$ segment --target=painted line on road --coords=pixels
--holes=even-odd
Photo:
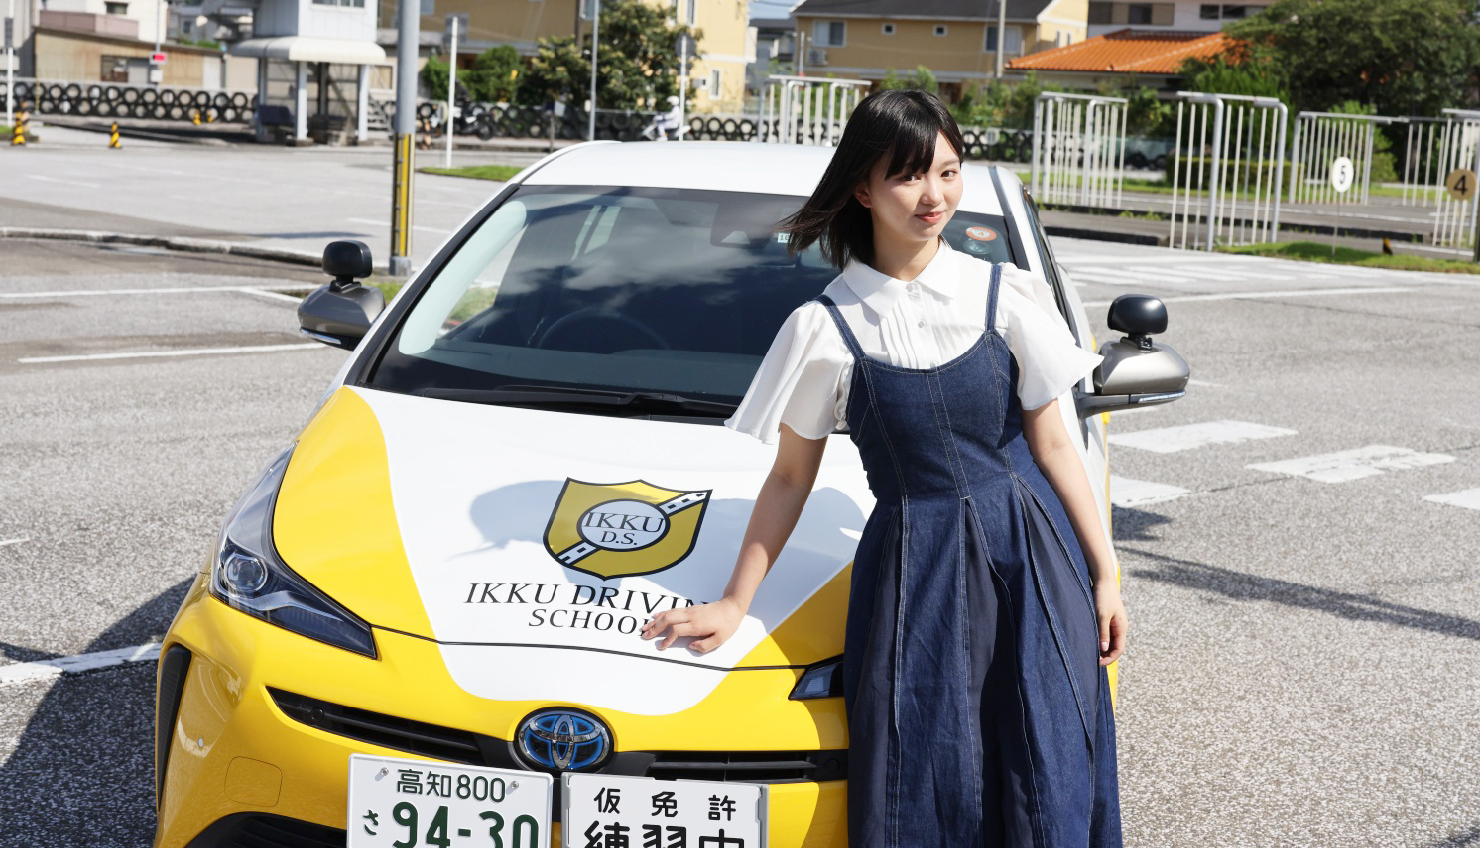
[[[1454,493],[1430,495],[1424,496],[1424,500],[1438,503],[1451,505],[1480,511],[1480,488],[1476,488]]]
[[[0,540],[0,547],[4,547],[19,544],[25,543],[30,541],[29,537],[21,537],[12,539]]]
[[[357,218],[348,218],[344,220],[349,222],[367,224],[381,226],[388,228],[392,225],[389,221],[373,219]],[[452,230],[417,225],[413,225],[411,229],[442,234],[450,234]]]
[[[1134,507],[1170,501],[1190,493],[1187,489],[1169,485],[1118,477],[1111,474],[1110,481],[1110,498],[1113,505],[1124,507]]]
[[[60,290],[36,292],[8,292],[0,293],[0,299],[54,298],[69,297],[175,294],[256,291],[286,291],[313,288],[312,284],[273,284],[256,287],[230,286],[195,287],[139,288],[95,290]]]
[[[1296,297],[1402,293],[1412,291],[1410,287],[1349,287],[1343,288],[1283,290],[1259,292],[1243,292],[1159,297],[1164,303],[1272,298],[1292,298]],[[1113,301],[1091,302],[1083,304],[1086,308],[1109,306]]]
[[[99,184],[38,175],[26,175],[31,179],[41,181],[65,184],[94,189],[101,189]]]
[[[325,346],[318,342],[278,345],[158,351],[114,352],[110,353],[19,358],[17,362],[25,364],[34,364],[79,361],[206,355],[254,353],[321,349]]]
[[[1298,434],[1295,430],[1235,420],[1217,420],[1201,423],[1143,430],[1108,436],[1108,442],[1115,445],[1166,454],[1221,444],[1229,444]]]
[[[254,295],[273,300],[299,304],[303,303],[303,298],[298,297],[264,289],[260,289],[244,287],[237,290],[242,293]]]
[[[1340,483],[1377,476],[1387,471],[1404,470],[1453,462],[1455,457],[1441,454],[1421,453],[1411,449],[1384,445],[1370,445],[1361,448],[1276,462],[1247,465],[1247,469],[1301,477],[1323,483]]]
[[[40,681],[121,665],[152,661],[158,658],[161,646],[158,642],[138,646],[5,666],[0,666],[0,686],[11,684]]]

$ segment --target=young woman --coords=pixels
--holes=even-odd
[[[852,114],[830,166],[801,210],[782,224],[794,252],[815,242],[841,272],[818,299],[800,307],[786,320],[729,427],[780,444],[773,468],[760,492],[726,594],[717,602],[658,614],[642,633],[665,648],[686,635],[697,652],[712,650],[736,632],[757,587],[788,539],[812,487],[828,434],[844,428],[858,447],[876,502],[855,556],[845,637],[844,680],[850,734],[849,845],[888,848],[951,846],[1119,846],[1120,828],[1113,720],[1105,669],[1125,649],[1126,621],[1113,561],[1083,467],[1054,400],[1098,364],[1100,358],[1077,347],[1065,327],[1036,306],[1029,274],[957,253],[939,237],[960,201],[963,142],[955,122],[936,99],[918,91],[885,91],[866,97]]]

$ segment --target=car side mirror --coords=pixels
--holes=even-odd
[[[1110,329],[1127,334],[1120,339],[1103,344],[1098,351],[1104,359],[1093,374],[1094,394],[1078,396],[1077,405],[1080,416],[1170,402],[1184,396],[1190,373],[1187,364],[1177,352],[1170,347],[1153,341],[1150,335],[1165,332],[1168,322],[1166,307],[1158,298],[1142,295],[1120,295],[1110,305],[1106,321]]]
[[[362,241],[342,240],[327,244],[322,256],[321,268],[334,279],[310,293],[298,307],[301,333],[330,346],[353,350],[385,307],[384,294],[377,288],[364,286],[357,280],[372,275],[373,266],[370,249]]]

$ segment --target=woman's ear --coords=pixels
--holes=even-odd
[[[855,187],[853,195],[856,200],[866,209],[871,208],[871,201],[867,182],[861,182]]]

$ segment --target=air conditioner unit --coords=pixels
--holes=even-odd
[[[825,49],[813,48],[808,48],[806,52],[806,65],[814,67],[827,66],[827,52]]]

